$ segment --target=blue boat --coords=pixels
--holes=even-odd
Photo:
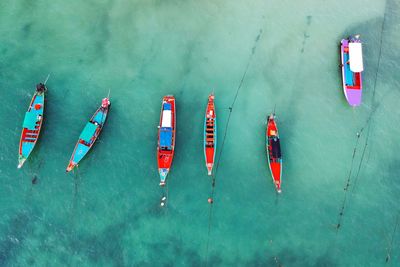
[[[89,151],[92,147],[100,134],[106,120],[111,103],[110,102],[109,97],[103,99],[101,105],[94,114],[81,133],[75,147],[68,165],[66,172],[69,172],[74,169],[85,156]]]
[[[44,113],[45,93],[47,89],[45,85],[46,81],[45,83],[41,83],[36,86],[36,90],[33,96],[23,122],[23,127],[19,144],[19,149],[18,168],[21,168],[33,150],[39,138],[39,135],[42,127],[44,116],[43,118]]]

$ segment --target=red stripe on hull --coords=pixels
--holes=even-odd
[[[273,115],[272,115],[268,117],[267,131],[266,129],[267,144],[268,162],[271,173],[272,178],[274,182],[276,188],[279,193],[281,190],[281,183],[282,167],[281,158],[273,158],[271,143],[270,144],[269,138],[273,138],[275,135],[279,140],[279,135],[277,126],[275,121],[273,117]]]
[[[204,139],[205,137],[204,144],[204,151],[207,170],[209,175],[211,175],[215,159],[216,133],[216,113],[214,99],[215,99],[214,94],[210,94],[208,98],[208,102],[205,115],[205,128]]]
[[[159,127],[158,134],[157,158],[158,168],[161,169],[167,169],[169,170],[171,168],[173,159],[175,146],[176,128],[176,117],[175,98],[172,96],[166,96],[163,98],[163,102],[161,110]],[[163,109],[163,105],[165,102],[171,104],[171,113],[172,119],[171,123],[172,131],[172,149],[170,150],[162,150],[160,146],[160,131],[162,123]]]
[[[42,118],[40,121],[36,122],[36,127],[35,125],[36,130],[28,130],[27,128],[23,128],[20,139],[19,146],[19,155],[22,156],[22,143],[24,142],[28,142],[36,144],[37,141],[39,137],[44,115]],[[35,93],[31,100],[30,104],[29,105],[28,112],[33,108],[32,106],[36,98],[37,94],[38,93]],[[30,138],[34,138],[34,140],[27,140],[28,135],[32,137]],[[44,104],[43,106],[43,111],[44,109]],[[43,97],[44,99],[44,94]],[[30,135],[35,135],[33,136]]]

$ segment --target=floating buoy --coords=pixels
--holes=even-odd
[[[167,200],[166,196],[163,196],[161,199],[160,206],[163,207],[165,206],[166,198]]]
[[[211,204],[213,203],[213,198],[209,197],[211,198],[208,198],[208,203]]]

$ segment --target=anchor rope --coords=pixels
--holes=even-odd
[[[352,159],[351,161],[350,168],[349,172],[344,189],[345,193],[341,208],[339,215],[338,222],[336,226],[337,231],[338,231],[341,225],[342,219],[343,213],[344,215],[344,210],[346,205],[348,188],[349,188],[351,179],[353,166],[359,141],[359,139],[361,135],[359,132],[357,135],[357,139],[355,145],[353,149]]]
[[[367,131],[364,145],[363,150],[356,174],[354,179],[354,183],[352,191],[353,193],[355,189],[359,179],[359,175],[364,161],[366,149],[367,149],[370,134],[371,124],[372,118],[379,106],[379,104],[375,103],[376,89],[380,67],[381,57],[382,57],[383,35],[385,25],[386,17],[386,13],[387,1],[385,1],[385,9],[382,23],[380,33],[380,43],[379,48],[377,68],[376,69],[374,82],[372,98],[371,102],[372,106],[372,109],[370,113],[364,126],[360,130],[357,134],[357,140],[355,148],[354,146],[352,161],[351,160],[349,175],[344,190],[345,190],[345,194],[339,215],[338,224],[336,225],[337,233],[340,228],[344,211],[346,205],[348,189],[349,188],[354,160],[359,139],[363,131],[367,126]]]
[[[242,87],[254,55],[256,50],[258,41],[259,41],[262,34],[262,30],[261,28],[256,38],[246,65],[245,70],[242,76],[238,86],[232,103],[229,108],[229,112],[226,124],[225,125],[225,132],[222,141],[221,147],[216,165],[215,172],[212,176],[212,181],[211,192],[210,196],[212,202],[215,194],[215,187],[216,179],[219,168],[224,146],[228,131],[230,121],[234,106],[237,100],[240,91]],[[208,228],[207,238],[206,245],[206,262],[205,266],[207,267],[208,265],[209,244],[211,231],[212,221],[212,212],[214,204],[210,203],[209,211]]]
[[[374,105],[375,96],[376,88],[380,66],[381,59],[382,53],[383,34],[384,30],[385,23],[386,17],[387,0],[385,2],[385,9],[382,23],[381,27],[380,36],[380,41],[378,58],[377,69],[376,71],[374,84],[372,98],[372,105]]]
[[[386,258],[385,260],[387,264],[388,263],[391,257],[392,247],[393,247],[394,239],[398,225],[400,221],[399,218],[400,220],[400,212],[397,217],[397,218],[393,232],[391,238],[391,242],[390,242]]]

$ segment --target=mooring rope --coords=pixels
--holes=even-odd
[[[227,135],[230,121],[233,109],[236,102],[244,81],[256,50],[258,41],[260,40],[262,34],[262,30],[261,28],[256,38],[246,65],[245,70],[240,81],[238,86],[232,103],[229,108],[229,113],[225,127],[225,132],[223,137],[221,146],[218,158],[216,165],[214,174],[212,176],[212,184],[210,197],[209,202],[210,205],[209,210],[208,229],[206,245],[206,262],[205,266],[207,267],[208,265],[209,244],[211,231],[212,219],[213,202],[214,200],[216,179],[224,147],[225,142]]]
[[[379,104],[375,103],[375,96],[378,77],[380,66],[381,59],[382,55],[383,35],[385,25],[386,15],[386,11],[387,1],[385,1],[385,8],[384,15],[381,27],[380,36],[380,45],[378,57],[378,62],[376,70],[373,91],[371,103],[372,109],[370,113],[364,126],[360,130],[357,134],[357,140],[355,148],[354,146],[352,161],[350,166],[350,170],[346,185],[344,189],[345,193],[344,199],[342,203],[341,210],[340,210],[338,223],[336,226],[337,232],[341,225],[342,218],[346,204],[348,189],[350,185],[351,175],[355,156],[356,150],[358,144],[359,138],[366,127],[367,127],[367,132],[362,154],[354,180],[354,185],[352,191],[353,193],[356,187],[363,162],[364,162],[365,154],[368,144],[370,134],[371,124],[372,118],[379,106]]]
[[[348,189],[350,185],[351,180],[352,172],[354,161],[355,158],[358,145],[362,130],[361,131],[357,133],[357,137],[355,145],[353,149],[353,153],[348,176],[346,180],[346,183],[344,187],[345,194],[342,203],[340,211],[338,218],[338,222],[336,225],[336,230],[338,231],[341,225],[342,219],[344,212],[345,207],[346,205]]]
[[[76,209],[78,204],[79,185],[80,179],[79,168],[77,165],[74,171],[73,170],[74,174],[74,188],[73,201],[73,205],[74,209]]]
[[[376,71],[374,84],[372,98],[372,105],[374,105],[375,95],[377,82],[378,78],[378,74],[380,67],[381,57],[382,53],[383,35],[385,23],[386,17],[387,0],[385,2],[384,14],[382,23],[381,27],[380,42],[378,58],[377,69]]]
[[[399,222],[400,216],[400,212],[397,217],[397,218],[393,232],[391,238],[391,242],[390,242],[386,258],[385,260],[387,264],[390,261],[392,249],[393,243],[394,243],[394,239],[398,225],[400,221]]]

